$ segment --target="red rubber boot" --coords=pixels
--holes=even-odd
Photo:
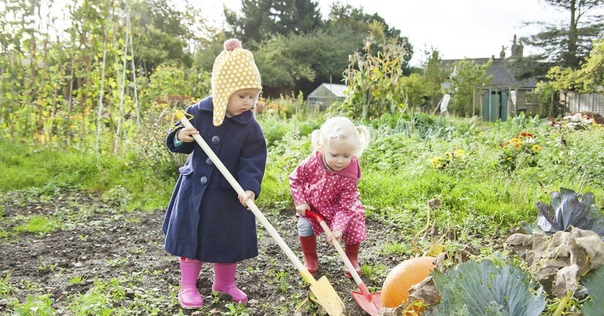
[[[316,238],[315,234],[310,236],[300,237],[301,246],[305,259],[305,265],[309,272],[314,276],[317,272],[319,263],[318,261],[316,243]]]
[[[348,258],[355,269],[355,270],[360,277],[361,275],[361,270],[360,266],[358,262],[358,254],[360,247],[360,243],[356,243],[358,244],[346,245],[345,246],[345,252]],[[346,277],[351,278],[352,278],[352,276],[350,272],[345,268],[345,273]]]

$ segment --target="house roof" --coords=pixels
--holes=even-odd
[[[520,79],[516,78],[513,71],[509,65],[509,60],[502,58],[468,58],[467,60],[473,62],[478,65],[485,64],[491,60],[492,62],[491,67],[486,71],[486,76],[492,75],[493,78],[490,84],[491,87],[504,88],[523,88],[532,89],[536,87],[536,81],[534,78]],[[443,64],[448,65],[452,65],[462,60],[460,59],[449,59],[447,60],[443,60]]]
[[[345,93],[347,86],[342,84],[337,84],[323,83],[309,94],[309,98],[312,97],[323,97],[330,96],[341,97],[343,98],[347,96]]]
[[[501,59],[495,59],[492,64],[490,68],[486,71],[486,76],[493,75],[493,80],[491,81],[491,85],[499,87],[533,88],[537,87],[536,86],[536,81],[534,78],[520,79],[516,79],[516,78],[512,70],[509,69],[506,61]]]

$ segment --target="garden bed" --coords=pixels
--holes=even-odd
[[[96,196],[78,192],[62,193],[51,197],[25,198],[23,193],[12,192],[4,197],[4,223],[12,223],[10,227],[2,227],[6,232],[15,229],[23,219],[33,217],[61,219],[56,231],[41,234],[26,232],[2,240],[0,244],[1,274],[8,277],[3,284],[13,289],[1,302],[0,310],[10,307],[9,301],[18,299],[22,306],[27,306],[27,295],[35,297],[30,306],[40,304],[45,295],[52,299],[51,308],[66,316],[85,311],[94,313],[104,309],[113,315],[130,310],[143,314],[174,315],[179,313],[205,315],[212,314],[273,315],[311,315],[320,313],[318,305],[306,300],[310,289],[302,280],[294,266],[264,229],[259,225],[259,257],[241,262],[238,268],[237,283],[251,300],[245,309],[230,303],[229,298],[211,294],[212,273],[211,264],[204,264],[197,284],[205,300],[205,306],[198,312],[181,310],[176,299],[180,277],[177,259],[164,251],[161,227],[164,210],[119,213]],[[377,250],[386,240],[403,239],[392,224],[377,218],[367,219],[369,238],[361,248],[360,263],[381,268],[370,278],[362,278],[372,292],[380,289],[386,272],[405,258],[380,255]],[[321,265],[317,278],[325,274],[343,301],[350,316],[365,314],[352,298],[351,291],[357,290],[355,282],[344,277],[341,262],[334,249],[330,248],[322,236],[318,245]],[[264,212],[266,216],[289,246],[302,260],[293,213],[285,211]]]

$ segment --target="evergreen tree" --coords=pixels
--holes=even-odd
[[[243,16],[239,16],[234,12],[229,10],[225,10],[225,18],[227,23],[231,28],[232,35],[251,45],[253,45],[270,38],[275,35],[306,34],[315,30],[322,25],[321,15],[317,3],[310,0],[241,0]]]
[[[604,6],[604,0],[543,0],[548,4],[564,10],[568,13],[568,24],[564,25],[559,25],[549,24],[542,22],[531,22],[531,24],[538,24],[544,26],[544,31],[521,40],[528,45],[541,48],[543,52],[532,57],[532,59],[549,62],[561,66],[576,69],[580,66],[580,62],[588,55],[592,47],[592,40],[602,37],[604,34],[604,24],[603,20]]]

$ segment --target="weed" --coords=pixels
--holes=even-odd
[[[285,271],[280,271],[276,273],[276,278],[279,283],[277,287],[278,289],[284,293],[287,293],[291,286],[288,281],[288,279],[289,273]]]
[[[80,276],[76,276],[69,279],[70,283],[70,284],[75,285],[79,284],[83,284],[86,280],[84,277]]]
[[[59,222],[53,219],[42,216],[36,216],[31,217],[27,219],[27,223],[14,227],[13,230],[17,232],[28,232],[42,234],[49,233],[60,229],[61,226]]]
[[[381,264],[377,265],[378,266],[373,266],[365,264],[361,264],[361,271],[363,276],[368,279],[380,279],[379,276],[382,276],[386,274],[386,269],[385,265]]]
[[[110,267],[119,267],[124,265],[127,264],[128,260],[127,258],[117,258],[115,259],[110,259],[108,263]]]
[[[143,254],[145,253],[145,249],[141,247],[133,247],[131,251],[133,255],[134,253],[135,255],[139,254]]]
[[[385,255],[394,255],[403,257],[410,256],[413,252],[412,248],[408,246],[408,244],[395,241],[393,242],[386,242],[382,247],[380,252]]]
[[[5,297],[9,294],[13,292],[13,289],[9,282],[11,275],[11,271],[9,271],[4,278],[5,279],[0,279],[0,297],[4,298]]]
[[[102,200],[106,203],[111,206],[118,207],[118,208],[125,207],[131,201],[132,197],[130,193],[129,193],[127,189],[119,185],[118,185],[105,192],[102,196]]]
[[[27,295],[25,303],[13,302],[12,306],[14,314],[19,315],[58,315],[58,313],[52,306],[53,300],[49,294],[45,294],[35,297],[32,295]]]
[[[54,272],[57,267],[57,266],[56,262],[55,264],[43,264],[38,267],[38,270],[43,272],[46,271]],[[38,258],[41,259],[43,258]]]
[[[124,300],[126,293],[124,288],[117,279],[112,279],[107,281],[101,280],[96,280],[91,288],[85,294],[79,294],[71,297],[71,302],[68,307],[71,312],[75,315],[111,315],[116,314],[112,302]]]
[[[232,315],[245,316],[249,315],[248,309],[247,308],[244,304],[236,303],[228,303],[224,306],[229,310],[222,313],[224,315]]]

